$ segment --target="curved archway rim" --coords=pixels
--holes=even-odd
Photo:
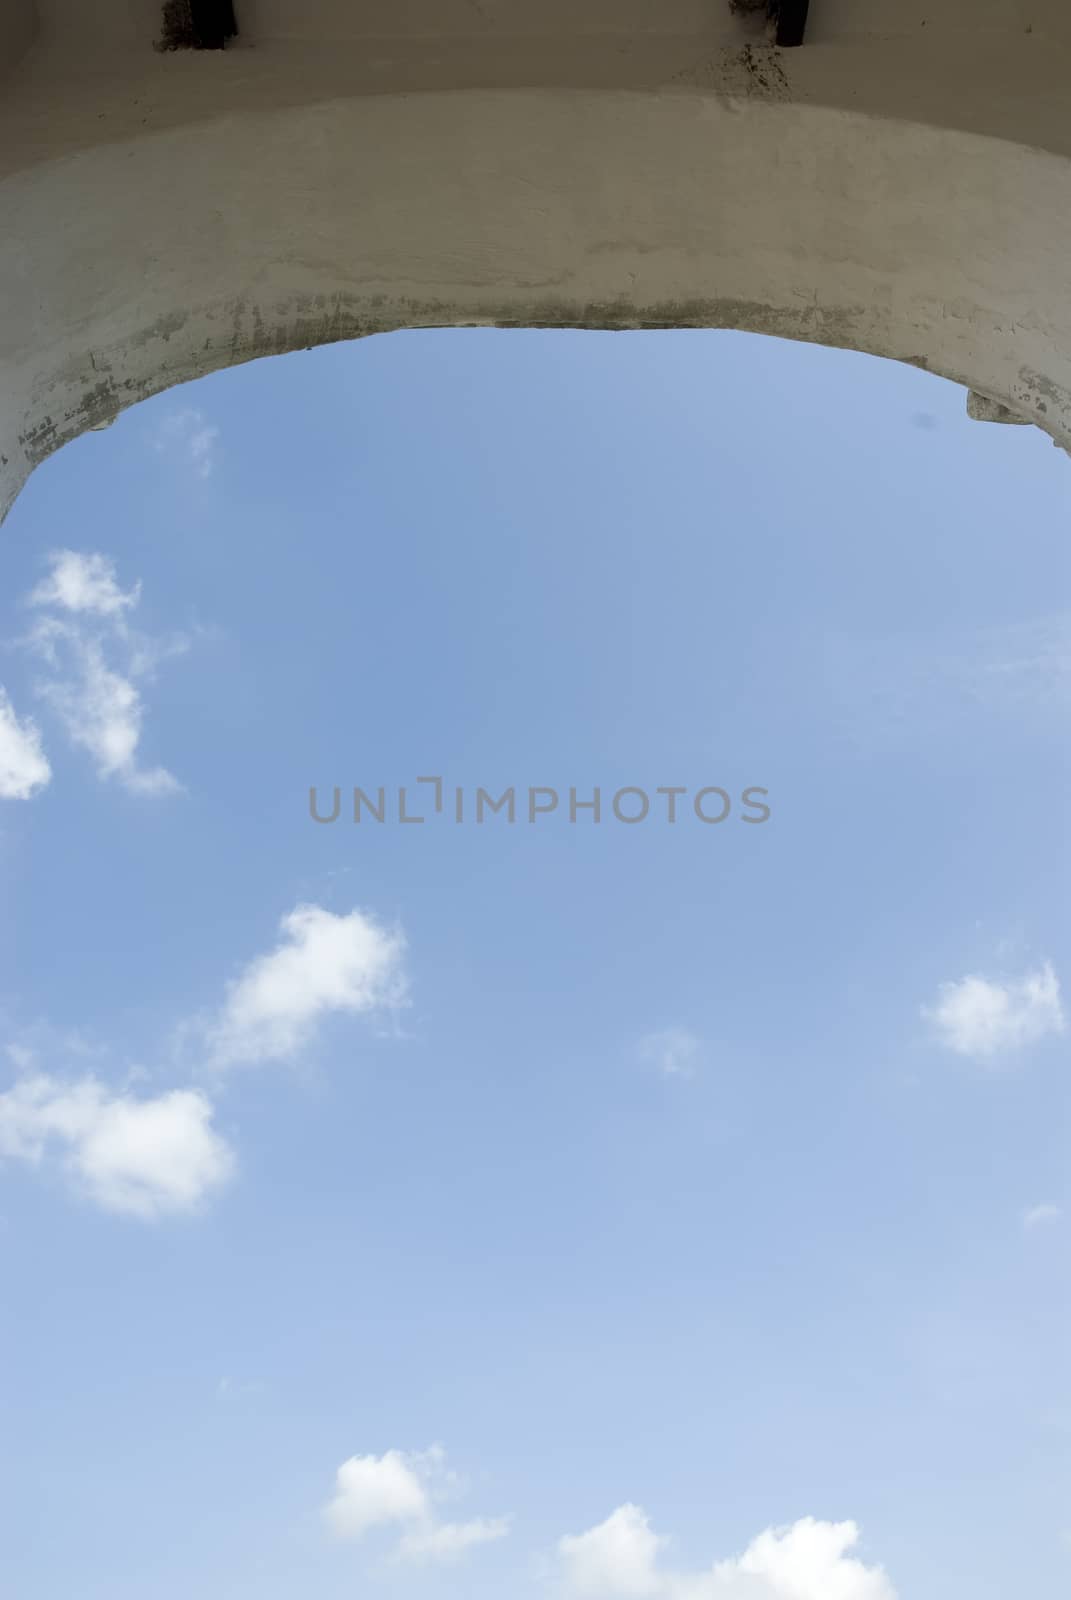
[[[727,107],[706,97],[524,93],[425,95],[414,101],[359,100],[153,135],[130,148],[98,147],[0,185],[0,210],[14,225],[0,232],[0,283],[11,282],[15,311],[0,344],[0,378],[11,391],[0,415],[0,514],[6,511],[31,470],[62,444],[159,391],[238,362],[379,333],[419,327],[719,328],[773,335],[899,360],[960,384],[1071,447],[1071,173],[1071,161],[1003,141],[812,107]],[[51,226],[84,270],[48,255]],[[119,228],[132,245],[128,259],[115,251]]]

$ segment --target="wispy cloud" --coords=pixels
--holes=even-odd
[[[26,800],[50,783],[51,769],[45,754],[38,729],[31,719],[18,717],[5,690],[0,686],[0,798]]]
[[[656,1600],[754,1600],[862,1600],[896,1600],[896,1592],[881,1567],[865,1565],[854,1552],[861,1536],[854,1522],[830,1523],[806,1517],[787,1527],[767,1529],[752,1540],[742,1554],[700,1571],[674,1571],[662,1561],[667,1540],[654,1533],[645,1510],[635,1504],[619,1506],[604,1522],[578,1535],[561,1538],[558,1547],[561,1586],[566,1595],[601,1600],[631,1600],[634,1596]]]
[[[220,431],[218,427],[210,423],[199,409],[186,407],[162,417],[151,435],[151,442],[155,451],[185,465],[200,479],[207,479],[215,469]]]
[[[322,1511],[331,1533],[340,1539],[359,1540],[373,1529],[391,1527],[401,1531],[393,1559],[409,1562],[453,1562],[477,1546],[503,1538],[509,1532],[509,1518],[478,1518],[460,1523],[440,1519],[435,1504],[460,1492],[459,1480],[445,1468],[445,1452],[435,1445],[425,1452],[408,1453],[393,1449],[381,1455],[352,1456],[337,1469],[335,1495]]]
[[[252,961],[230,985],[221,1011],[208,1023],[209,1058],[216,1068],[289,1059],[311,1043],[321,1022],[332,1014],[367,1015],[388,1012],[404,1003],[408,986],[404,970],[405,936],[399,929],[388,929],[369,913],[356,908],[343,915],[314,904],[300,904],[282,918],[276,947]]]
[[[847,735],[863,746],[885,747],[928,740],[973,737],[972,719],[984,718],[988,730],[994,717],[1014,718],[1017,729],[1031,727],[1040,732],[1060,731],[1071,705],[1071,614],[1061,613],[1033,620],[953,633],[901,635],[884,638],[821,638],[822,699]]]
[[[173,792],[181,786],[163,766],[145,767],[137,759],[145,712],[138,681],[150,680],[159,661],[186,648],[186,638],[153,639],[132,630],[126,616],[139,604],[140,583],[124,591],[117,581],[113,563],[102,554],[59,550],[50,555],[50,573],[28,596],[29,605],[42,613],[26,641],[47,669],[37,686],[38,693],[56,715],[71,742],[89,753],[101,779],[115,778],[133,793],[155,795]]]
[[[1063,1217],[1063,1211],[1059,1206],[1049,1203],[1041,1203],[1025,1210],[1022,1215],[1022,1223],[1024,1230],[1029,1231],[1057,1222]]]
[[[1051,964],[1046,961],[1040,968],[1017,979],[997,979],[974,975],[940,985],[936,1003],[922,1010],[942,1046],[961,1055],[986,1060],[1017,1051],[1050,1035],[1064,1032],[1065,1023],[1059,983]]]
[[[161,766],[143,768],[136,759],[145,715],[140,692],[132,679],[106,665],[100,643],[64,631],[63,675],[41,684],[40,694],[59,718],[71,742],[89,752],[101,779],[117,778],[130,792],[151,795],[171,793],[180,787],[173,775]],[[50,635],[52,660],[59,660],[56,648],[58,634]]]
[[[186,1088],[143,1099],[110,1091],[92,1075],[69,1081],[36,1072],[16,1080],[13,1087],[0,1095],[0,1157],[37,1166],[56,1159],[87,1198],[105,1210],[147,1219],[198,1211],[207,1197],[230,1179],[236,1164],[230,1145],[212,1128],[213,1109],[205,1095]]]
[[[462,1522],[423,1522],[411,1528],[402,1536],[395,1553],[399,1561],[417,1563],[429,1562],[448,1563],[457,1561],[477,1546],[502,1539],[508,1535],[511,1521],[508,1517],[488,1518],[482,1517]]]
[[[648,1033],[639,1042],[637,1052],[641,1063],[666,1076],[685,1077],[693,1075],[699,1062],[701,1054],[701,1041],[686,1028],[674,1026]]]
[[[225,1375],[218,1380],[216,1387],[216,1395],[220,1400],[231,1399],[238,1399],[262,1393],[264,1389],[263,1383],[256,1381],[239,1381],[229,1375]]]

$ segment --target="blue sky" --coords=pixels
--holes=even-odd
[[[1071,1579],[1071,1140],[1067,1008],[1071,466],[1038,431],[969,423],[961,389],[914,370],[858,356],[728,333],[409,332],[253,364],[159,396],[44,463],[3,527],[0,869],[3,879],[0,1105],[0,1588],[21,1600],[263,1600],[454,1595],[667,1600],[1057,1600]],[[516,793],[518,818],[471,816],[479,787]],[[353,786],[388,794],[385,822],[349,820]],[[619,823],[611,799],[626,786],[651,798],[644,823]],[[696,818],[695,792],[717,786],[732,800],[722,824]],[[309,786],[343,792],[338,822],[310,819]],[[555,788],[558,810],[527,822],[528,788]],[[768,821],[744,823],[745,788],[767,790]],[[398,823],[398,786],[425,823]],[[603,815],[568,811],[599,788]],[[663,788],[687,790],[671,825]]]

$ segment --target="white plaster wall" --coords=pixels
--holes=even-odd
[[[633,31],[579,65],[605,86],[575,84],[578,56],[560,30],[534,49],[451,56],[460,36],[409,33],[348,49],[275,37],[290,15],[279,0],[252,0],[242,46],[224,53],[159,56],[145,40],[159,12],[141,0],[116,0],[107,50],[82,31],[76,52],[63,28],[63,0],[44,0],[41,37],[0,88],[0,507],[50,449],[157,389],[237,360],[392,327],[433,323],[731,326],[839,344],[924,365],[1035,421],[1063,445],[1071,444],[1071,120],[1066,106],[1071,24],[1064,6],[979,0],[961,50],[970,70],[933,109],[956,33],[940,26],[923,45],[915,9],[813,3],[819,42],[785,53],[751,45],[722,6],[673,0],[645,34],[640,0],[617,9]],[[444,57],[460,82],[491,74],[498,87],[432,88]],[[896,14],[891,36],[861,33],[861,10]],[[345,29],[388,13],[382,5],[347,7]],[[588,26],[614,8],[571,8]],[[554,74],[555,50],[565,88],[527,82]]]

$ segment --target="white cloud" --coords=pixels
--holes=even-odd
[[[339,915],[315,904],[300,904],[280,920],[281,939],[272,951],[253,960],[230,986],[220,1015],[209,1027],[210,1057],[215,1066],[286,1059],[310,1043],[321,1020],[332,1013],[367,1014],[399,1006],[407,993],[403,964],[406,945],[403,933],[384,928],[372,916],[358,909]]]
[[[957,1053],[976,1058],[988,1058],[1035,1043],[1047,1035],[1062,1033],[1065,1025],[1058,980],[1049,962],[1018,980],[1001,981],[974,975],[941,985],[935,1007],[922,1009],[924,1017],[931,1023],[941,1044]]]
[[[757,1536],[740,1556],[715,1563],[712,1567],[696,1572],[673,1571],[661,1561],[666,1541],[652,1531],[646,1512],[632,1504],[619,1507],[606,1521],[580,1535],[564,1537],[557,1545],[565,1594],[599,1600],[626,1600],[630,1597],[650,1597],[654,1600],[896,1600],[895,1590],[881,1568],[865,1565],[853,1552],[860,1539],[854,1522],[830,1523],[807,1517],[786,1528],[768,1529]]]
[[[52,552],[49,558],[52,564],[52,572],[29,594],[28,603],[33,606],[53,607],[75,613],[88,613],[100,616],[116,616],[137,605],[140,595],[140,582],[127,592],[119,588],[113,561],[100,553],[82,553],[67,549]]]
[[[188,407],[163,417],[152,434],[152,443],[157,452],[185,462],[200,479],[207,479],[212,473],[216,463],[216,447],[221,430],[208,422],[200,410]]]
[[[455,1477],[446,1470],[443,1448],[435,1446],[423,1453],[405,1453],[392,1448],[380,1456],[355,1456],[342,1463],[336,1474],[336,1493],[322,1513],[335,1536],[356,1541],[374,1528],[393,1527],[403,1530],[394,1553],[397,1560],[447,1562],[457,1560],[477,1545],[503,1538],[508,1532],[508,1518],[480,1518],[461,1523],[438,1521],[434,1503],[457,1486]]]
[[[420,1458],[393,1449],[380,1456],[352,1456],[337,1469],[335,1497],[325,1509],[324,1515],[333,1532],[341,1538],[360,1538],[373,1527],[423,1518],[430,1513],[430,1504],[422,1479]]]
[[[112,1094],[93,1076],[67,1082],[40,1072],[20,1079],[0,1097],[0,1157],[39,1165],[56,1153],[85,1196],[104,1209],[150,1219],[167,1214],[195,1212],[212,1192],[231,1178],[236,1160],[227,1142],[212,1129],[212,1106],[204,1095],[194,1090],[174,1090],[153,1098],[136,1099],[124,1093]]]
[[[57,1161],[87,1197],[105,1209],[149,1217],[198,1209],[204,1199],[232,1176],[236,1163],[231,1146],[213,1129],[213,1102],[201,1091],[178,1088],[153,1097],[140,1090],[146,1070],[132,1066],[119,1086],[107,1088],[86,1061],[105,1053],[81,1037],[36,1024],[31,1041],[8,1042],[3,1048],[17,1075],[13,1087],[0,1094],[0,1158],[40,1166]],[[281,920],[282,939],[274,950],[252,962],[231,986],[219,1017],[189,1025],[202,1049],[207,1038],[212,1065],[275,1059],[292,1054],[311,1038],[320,1019],[330,1012],[364,1013],[401,1003],[405,993],[403,934],[387,931],[361,910],[336,915],[314,905],[300,905]],[[478,1520],[467,1524],[429,1524],[413,1528],[405,1553],[411,1557],[442,1559],[498,1535],[497,1525]],[[422,1496],[432,1483],[439,1495],[458,1486],[435,1450],[406,1459],[408,1471],[419,1471]],[[53,1077],[38,1062],[59,1051],[83,1059],[79,1075]]]
[[[38,683],[38,692],[59,718],[70,741],[90,754],[101,779],[115,778],[135,794],[163,794],[180,788],[174,777],[164,767],[143,768],[137,759],[145,711],[136,679],[149,677],[160,658],[185,647],[185,639],[168,642],[148,640],[130,630],[125,614],[139,603],[140,583],[125,591],[117,583],[113,563],[101,554],[62,550],[51,553],[51,572],[29,595],[29,604],[64,614],[43,616],[27,641],[48,666],[52,675]]]
[[[692,1076],[700,1055],[701,1045],[699,1039],[683,1027],[670,1027],[647,1034],[639,1043],[638,1052],[641,1062],[668,1076]]]
[[[32,720],[26,719],[20,721],[5,690],[0,686],[0,798],[15,799],[28,799],[50,782],[51,769],[44,752],[38,730]]]
[[[630,1503],[619,1507],[602,1523],[579,1535],[562,1537],[558,1544],[567,1590],[576,1595],[607,1596],[640,1596],[657,1594],[663,1587],[664,1580],[657,1570],[659,1552],[666,1541],[652,1531],[648,1517],[641,1507]]]
[[[1060,1220],[1063,1215],[1062,1209],[1058,1206],[1048,1203],[1042,1203],[1024,1211],[1022,1218],[1023,1228],[1028,1231]]]

